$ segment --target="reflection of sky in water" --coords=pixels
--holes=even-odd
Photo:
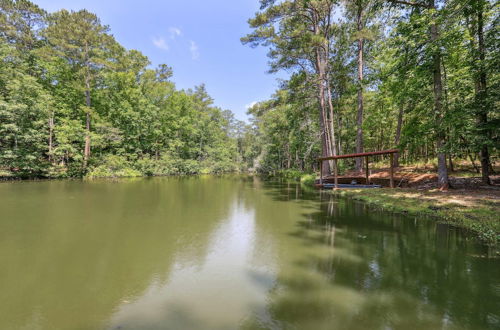
[[[166,284],[154,281],[142,296],[124,302],[112,318],[111,328],[133,329],[142,328],[193,329],[221,329],[232,328],[251,316],[266,320],[265,309],[265,299],[275,280],[275,274],[270,268],[270,247],[262,249],[257,246],[258,242],[253,211],[244,210],[235,203],[228,218],[223,220],[211,237],[206,257],[200,261],[192,260],[186,255],[180,256],[176,262]],[[265,251],[266,255],[254,255]]]
[[[354,201],[333,198],[332,194],[302,191],[299,185],[262,181],[256,177],[202,177],[138,179],[114,182],[100,181],[93,182],[59,181],[0,185],[0,209],[7,215],[0,223],[0,329],[167,329],[327,329],[498,329],[500,305],[500,260],[482,257],[486,250],[458,232],[424,219],[410,219],[376,211]]]

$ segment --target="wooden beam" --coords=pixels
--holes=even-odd
[[[393,150],[388,150],[372,152],[353,154],[349,154],[343,155],[333,156],[318,158],[318,160],[330,160],[339,159],[352,158],[370,156],[381,155],[399,153],[399,149],[391,149]]]
[[[366,184],[368,185],[370,184],[369,173],[369,161],[368,156],[365,156],[365,168]]]
[[[390,187],[393,188],[394,188],[394,162],[393,158],[394,158],[393,154],[390,154]]]

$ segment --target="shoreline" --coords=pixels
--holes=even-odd
[[[420,190],[409,188],[400,188],[392,189],[385,188],[381,189],[364,189],[332,190],[332,194],[338,197],[344,197],[363,202],[372,207],[388,212],[412,216],[424,216],[466,231],[474,235],[481,243],[493,247],[500,246],[500,205],[500,191],[490,191],[474,189],[451,190],[447,192],[440,192],[436,190]],[[95,180],[164,177],[184,177],[204,175],[205,174],[174,174],[176,175],[141,176],[127,177],[117,176],[111,177],[75,178],[34,178],[0,177],[0,183],[25,182],[38,182],[68,180],[91,181]],[[290,179],[301,182],[304,186],[314,186],[314,175],[302,173],[300,176],[296,175],[285,179]],[[243,174],[245,173],[212,173],[208,175]]]
[[[500,211],[500,200],[498,195],[490,198],[484,196],[481,191],[475,191],[467,190],[444,193],[434,190],[429,191],[403,188],[398,189],[355,189],[331,191],[336,197],[344,197],[363,202],[368,205],[384,211],[412,216],[424,216],[463,230],[472,234],[482,243],[491,247],[499,247],[500,239],[500,219],[498,215]]]
[[[331,193],[338,197],[344,197],[363,202],[370,206],[383,211],[410,216],[423,216],[464,231],[470,234],[481,243],[495,248],[500,246],[500,188],[491,186],[487,187],[471,183],[471,178],[451,177],[457,187],[446,192],[439,191],[435,180],[417,180],[409,187],[402,188],[360,189],[346,189],[332,190]],[[298,171],[284,171],[274,176],[284,179],[300,181],[303,185],[313,187],[316,180],[316,175],[308,174]]]
[[[171,177],[190,177],[208,175],[218,176],[227,175],[236,175],[253,174],[250,172],[226,172],[224,173],[205,173],[183,174],[176,174],[154,175],[127,176],[119,176],[81,177],[57,177],[49,178],[51,177],[32,178],[10,177],[0,177],[0,183],[27,182],[36,182],[57,181],[68,180],[75,181],[73,180],[84,181],[106,180],[129,179],[154,178]]]

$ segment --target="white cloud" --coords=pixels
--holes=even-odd
[[[160,37],[154,37],[152,40],[154,45],[158,48],[164,50],[168,51],[169,49],[169,47],[167,43],[164,38]]]
[[[259,102],[256,101],[251,102],[250,104],[246,104],[245,107],[247,110],[251,109],[253,107]]]
[[[182,31],[179,28],[175,27],[170,27],[169,30],[170,37],[171,39],[175,39],[177,37],[182,35]]]
[[[191,39],[190,44],[190,49],[191,55],[193,60],[198,60],[200,56],[198,45],[193,41]]]

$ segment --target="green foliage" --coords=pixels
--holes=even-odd
[[[101,165],[91,168],[86,177],[90,179],[97,178],[105,178],[128,177],[135,177],[142,176],[142,173],[137,170],[132,168],[131,164],[125,157],[114,155],[107,155],[100,161]]]
[[[317,94],[318,80],[325,80],[333,107],[332,126],[336,133],[339,153],[347,154],[356,152],[357,112],[359,103],[358,56],[357,40],[364,40],[363,120],[362,131],[364,152],[396,148],[403,150],[399,162],[432,161],[439,154],[445,154],[449,158],[477,158],[487,150],[492,157],[482,156],[486,165],[498,158],[500,123],[498,98],[500,56],[498,38],[500,16],[497,2],[484,0],[467,0],[436,1],[436,8],[432,9],[418,1],[405,4],[367,0],[334,2],[325,0],[307,2],[288,0],[279,2],[269,1],[262,2],[261,10],[248,22],[253,31],[241,40],[253,46],[261,45],[269,48],[270,66],[271,71],[283,69],[293,74],[269,100],[261,102],[249,111],[257,133],[258,169],[266,173],[284,169],[318,170],[315,160],[323,150],[321,136],[328,132],[320,124],[320,99]],[[323,37],[317,40],[312,36],[310,12],[315,12],[318,19],[329,16],[324,10],[345,14],[340,20],[328,21],[329,27],[319,24]],[[312,65],[316,57],[321,55],[317,48],[321,42],[328,51],[328,71],[323,79],[318,78],[318,68]],[[442,86],[441,107],[436,106],[436,58],[440,66]],[[341,171],[354,167],[354,162],[348,160],[339,163]],[[438,28],[437,38],[431,38],[430,32],[433,25]]]
[[[319,151],[318,123],[315,119],[319,114],[315,103],[310,101],[311,96],[301,91],[309,86],[304,75],[295,75],[283,90],[277,92],[271,100],[256,104],[249,112],[254,118],[254,124],[258,130],[256,142],[259,146],[260,152],[258,159],[258,170],[262,172],[272,172],[283,169],[295,169],[303,171],[310,168],[316,163],[315,159]]]
[[[0,39],[0,162],[0,166],[10,170],[16,175],[22,177],[34,177],[37,173],[44,172],[48,165],[44,154],[47,150],[45,141],[47,137],[47,125],[49,110],[51,106],[51,101],[49,96],[35,78],[26,73],[27,66],[21,59],[8,55],[13,54],[19,54],[17,50]]]
[[[291,169],[287,169],[285,170],[281,170],[276,172],[275,176],[285,179],[290,180],[294,180],[299,181],[301,178],[303,174],[301,171]]]
[[[62,10],[49,15],[29,1],[2,0],[0,4],[0,92],[0,171],[13,176],[26,177],[108,177],[150,175],[165,175],[230,172],[250,167],[254,156],[252,140],[246,125],[235,119],[230,111],[217,108],[203,85],[187,91],[177,90],[171,79],[173,70],[164,64],[150,70],[148,58],[136,50],[126,50],[114,40],[109,28],[101,23],[97,16],[85,10],[75,12]],[[90,154],[85,153],[88,144]]]
[[[135,168],[146,176],[159,176],[175,174],[173,161],[168,154],[164,154],[161,158],[156,160],[149,157],[137,160],[135,164]]]
[[[303,174],[300,179],[301,184],[308,186],[311,186],[315,184],[316,180],[316,175],[314,174]]]

